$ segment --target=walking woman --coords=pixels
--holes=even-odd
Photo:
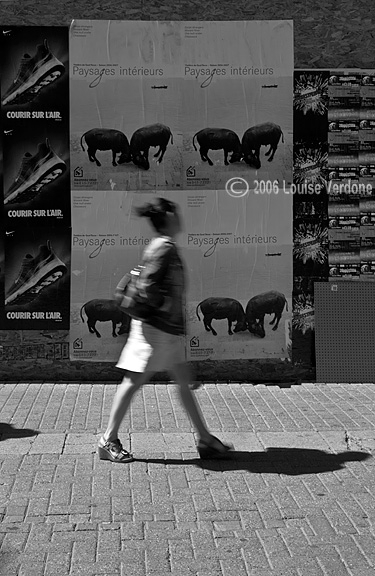
[[[223,443],[209,432],[190,387],[191,375],[184,353],[185,315],[185,280],[183,264],[174,240],[181,229],[180,215],[175,203],[158,197],[154,202],[137,209],[138,216],[148,218],[156,234],[144,252],[142,263],[144,267],[139,281],[140,287],[153,311],[148,321],[132,320],[129,337],[116,366],[125,371],[125,375],[115,395],[107,427],[98,444],[98,454],[100,459],[121,463],[133,461],[133,457],[122,445],[118,437],[119,427],[128,409],[133,396],[157,371],[169,370],[178,384],[180,398],[198,433],[197,449],[201,458],[216,458],[224,456],[232,447]],[[117,292],[118,299],[122,298],[122,292]]]

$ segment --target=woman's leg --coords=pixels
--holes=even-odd
[[[153,374],[152,372],[136,373],[138,372],[127,372],[120,385],[116,393],[113,401],[107,428],[102,438],[106,441],[112,441],[117,439],[120,425],[129,407],[131,401],[136,391],[140,389],[148,380],[150,380]]]
[[[172,366],[174,367],[170,370],[179,386],[179,391],[181,400],[193,423],[199,435],[199,439],[205,442],[209,442],[212,437],[208,430],[201,411],[191,390],[190,385],[192,377],[191,371],[187,363],[183,363]]]

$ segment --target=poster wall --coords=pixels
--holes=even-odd
[[[223,189],[231,177],[244,177],[252,190],[260,180],[275,180],[280,184],[290,186],[292,179],[292,120],[293,30],[291,21],[217,22],[76,21],[72,22],[70,39],[72,189],[77,190],[150,190]],[[260,140],[269,148],[268,157],[265,148],[258,146]],[[245,146],[246,155],[241,156],[241,144]]]
[[[2,171],[1,192],[2,244],[1,269],[2,290],[1,323],[4,328],[12,330],[55,329],[69,329],[70,236],[71,232],[69,140],[69,92],[68,29],[64,27],[13,27],[1,28],[0,51],[1,85],[1,153]]]
[[[128,319],[118,316],[113,321],[104,319],[104,310],[113,306],[113,293],[120,278],[140,261],[141,254],[154,234],[149,224],[132,216],[132,208],[158,195],[168,197],[179,205],[185,228],[178,239],[188,274],[186,351],[188,360],[286,357],[290,335],[286,328],[291,317],[292,285],[292,168],[293,27],[290,21],[230,22],[155,22],[87,21],[75,20],[70,29],[70,70],[72,194],[72,256],[70,358],[97,361],[116,361],[129,331]],[[251,332],[244,321],[248,301],[258,296],[251,320]],[[207,311],[207,299],[223,309],[220,318],[212,319]],[[269,308],[259,318],[259,304]],[[238,312],[232,320],[233,306]]]
[[[294,183],[299,186],[304,179],[317,186],[315,195],[307,202],[299,195],[294,196],[293,329],[293,360],[315,361],[314,346],[314,281],[370,281],[374,279],[375,265],[375,217],[375,82],[373,70],[351,69],[333,70],[296,70],[294,86]]]

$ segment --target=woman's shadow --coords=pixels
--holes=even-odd
[[[243,470],[253,473],[275,473],[289,475],[312,474],[339,470],[345,468],[345,462],[362,461],[372,457],[370,453],[355,451],[347,451],[336,454],[314,449],[302,448],[289,448],[271,447],[262,452],[233,451],[228,453],[228,457],[224,459],[208,460],[197,458],[189,459],[135,458],[135,460],[151,463],[158,463],[168,465],[195,465],[205,469],[216,471],[226,471]]]
[[[11,424],[5,423],[0,422],[0,442],[12,438],[21,438],[35,436],[39,434],[39,431],[27,428],[14,428]]]

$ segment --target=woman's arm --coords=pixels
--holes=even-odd
[[[121,304],[124,296],[124,291],[130,279],[130,277],[129,272],[122,277],[122,278],[116,287],[115,291],[114,296],[115,301],[119,304]]]
[[[138,282],[139,290],[142,295],[142,291],[150,305],[157,308],[162,306],[164,301],[164,296],[161,289],[163,281],[169,265],[171,256],[175,248],[174,244],[164,241],[156,246],[147,256],[147,258],[144,263],[145,268],[143,269]]]

